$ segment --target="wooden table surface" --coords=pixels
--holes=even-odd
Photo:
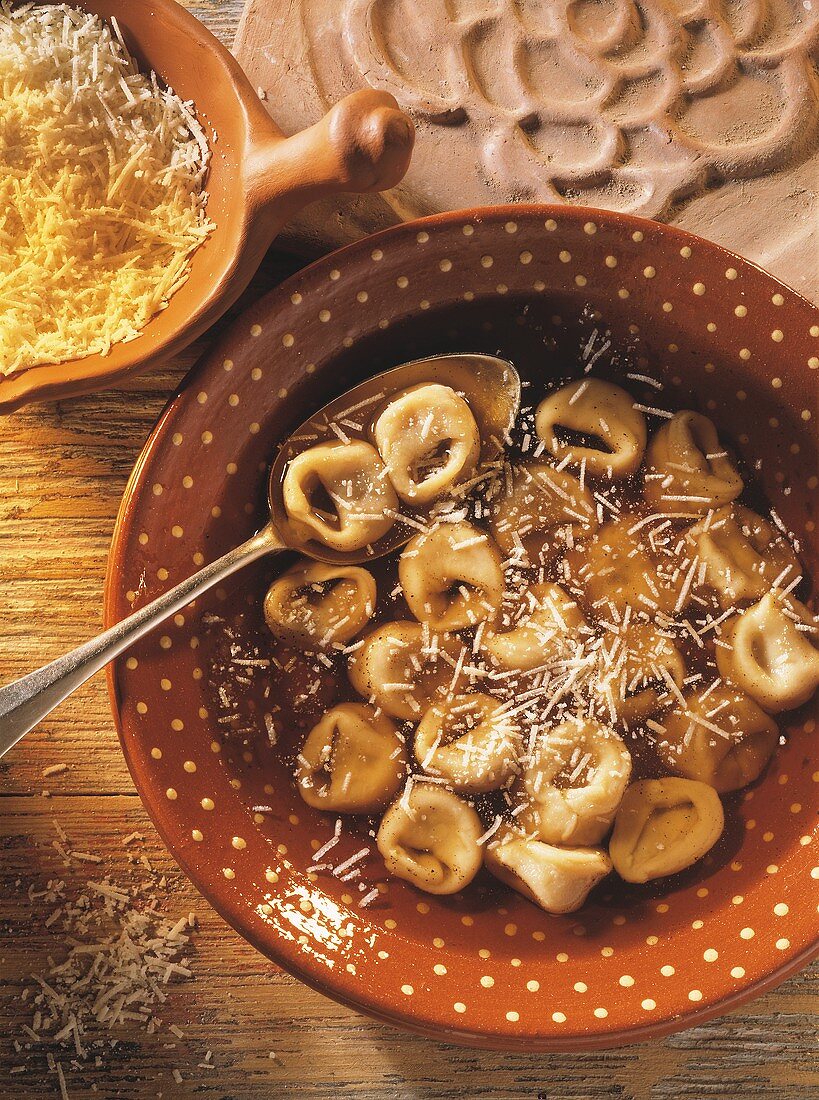
[[[819,1096],[815,1027],[819,995],[819,965],[729,1016],[662,1041],[590,1055],[534,1055],[483,1053],[425,1041],[363,1018],[302,986],[249,947],[215,914],[176,868],[147,819],[121,755],[110,714],[104,677],[96,677],[0,763],[0,1078],[7,1096],[35,1098],[59,1094],[57,1075],[48,1069],[47,1052],[55,1052],[63,1067],[70,1097],[113,1097],[326,1098],[530,1098],[534,1100],[646,1100],[666,1097],[806,1100]],[[81,642],[100,627],[103,576],[115,515],[130,469],[168,396],[207,343],[206,339],[166,368],[108,393],[34,407],[0,421],[0,594],[4,611],[0,643],[0,681],[10,680]],[[44,924],[54,907],[32,896],[51,879],[63,879],[67,898],[82,894],[89,879],[105,876],[124,885],[147,879],[171,918],[196,912],[190,979],[171,984],[157,1033],[102,1029],[99,1037],[117,1042],[78,1068],[56,1045],[29,1043],[21,1028],[33,1021],[31,1006],[20,999],[24,988],[67,950],[60,920]],[[189,0],[188,6],[229,44],[235,30],[242,0]],[[245,301],[297,267],[291,258],[271,256]],[[57,821],[73,850],[102,856],[101,864],[62,858],[54,847]],[[43,770],[64,763],[66,770],[44,778]],[[145,837],[124,845],[134,831]]]

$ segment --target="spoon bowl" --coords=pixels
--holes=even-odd
[[[322,545],[314,540],[304,543],[293,534],[283,503],[282,485],[288,465],[299,454],[324,441],[334,441],[339,438],[330,426],[354,412],[369,424],[370,429],[387,402],[398,393],[414,386],[431,381],[450,387],[464,397],[477,423],[481,441],[481,455],[477,473],[503,454],[507,435],[515,420],[520,405],[521,383],[516,369],[506,360],[484,354],[461,354],[429,357],[412,361],[373,376],[334,399],[313,414],[291,434],[282,446],[271,468],[268,495],[274,533],[293,549],[322,562],[351,565],[381,557],[401,547],[416,533],[417,528],[398,517],[392,527],[377,541],[358,551],[341,552]]]
[[[413,126],[389,94],[372,91],[357,92],[335,105],[319,123],[287,139],[278,129],[231,53],[192,15],[172,0],[135,3],[131,0],[73,0],[82,10],[116,22],[127,48],[144,73],[154,72],[185,101],[192,101],[212,152],[206,183],[208,194],[207,212],[216,228],[192,256],[189,278],[132,341],[115,344],[105,356],[97,354],[60,363],[38,365],[0,377],[0,414],[35,400],[56,399],[104,388],[179,352],[212,325],[229,308],[249,282],[278,231],[295,212],[312,201],[339,193],[380,191],[397,183],[407,169],[413,142]]]

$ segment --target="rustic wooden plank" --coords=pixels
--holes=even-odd
[[[492,1097],[536,1100],[807,1099],[819,1095],[813,1019],[819,1000],[819,967],[814,967],[737,1013],[661,1042],[591,1055],[511,1055],[464,1050],[414,1037],[364,1019],[300,985],[248,946],[215,914],[176,867],[151,825],[132,785],[115,737],[103,677],[85,686],[0,764],[0,1079],[12,1100],[56,1095],[56,1076],[47,1071],[44,1050],[15,1052],[12,1044],[31,1017],[19,995],[31,976],[66,949],[59,922],[46,929],[47,912],[28,899],[28,887],[42,888],[51,877],[65,879],[67,896],[75,897],[103,873],[123,884],[152,877],[131,861],[144,854],[168,888],[156,889],[168,914],[199,914],[192,952],[194,979],[172,986],[158,1035],[123,1032],[109,1058],[67,1073],[71,1098],[215,1097],[224,1100],[259,1100],[282,1096],[319,1100],[342,1095],[358,1100],[457,1100]],[[80,642],[99,626],[105,561],[120,498],[133,462],[166,400],[211,336],[164,368],[103,394],[33,407],[0,421],[0,592],[4,625],[0,635],[0,680],[9,680]],[[228,43],[236,30],[242,0],[189,0],[188,6]],[[78,849],[102,855],[102,864],[64,863],[52,846],[55,818]],[[271,255],[244,304],[294,269],[294,260]],[[44,779],[42,770],[55,762],[69,765],[67,772]],[[123,847],[123,838],[138,830],[146,839]],[[209,1048],[216,1069],[197,1068]],[[166,1031],[171,1023],[184,1030],[182,1041]],[[176,1067],[184,1078],[180,1086],[171,1075]],[[23,1064],[24,1075],[8,1072]]]

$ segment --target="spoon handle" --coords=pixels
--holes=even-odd
[[[93,639],[20,679],[0,688],[0,758],[78,687],[152,629],[223,579],[264,555],[286,549],[274,528],[269,524],[257,534]]]

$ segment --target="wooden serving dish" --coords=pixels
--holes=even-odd
[[[406,171],[413,142],[413,126],[387,93],[364,91],[345,98],[314,126],[287,139],[277,129],[233,56],[199,21],[172,0],[81,0],[79,7],[106,18],[116,18],[127,47],[144,72],[155,71],[183,100],[192,100],[213,152],[206,185],[209,195],[207,211],[217,228],[194,254],[188,279],[134,341],[115,345],[107,356],[95,355],[58,364],[38,366],[0,378],[0,414],[34,400],[61,398],[106,387],[177,353],[214,323],[244,290],[280,227],[300,208],[313,200],[342,192],[379,191],[396,183]]]
[[[246,685],[218,671],[236,656],[276,651],[261,619],[259,603],[276,567],[260,562],[142,642],[110,669],[111,694],[120,736],[136,785],[172,854],[213,905],[249,941],[307,983],[372,1015],[441,1039],[487,1047],[552,1050],[615,1046],[687,1027],[721,1013],[780,981],[819,951],[816,701],[780,718],[787,737],[759,782],[727,798],[729,828],[706,859],[673,878],[637,887],[605,881],[577,914],[551,917],[484,874],[453,897],[432,897],[387,876],[377,854],[363,862],[366,882],[386,884],[378,900],[362,910],[354,885],[306,871],[333,831],[334,817],[311,810],[295,791],[288,754],[304,735],[295,718],[284,721],[277,745],[270,745],[261,716],[280,696],[281,676],[301,673],[262,669]],[[817,578],[816,380],[819,367],[819,311],[760,269],[704,240],[653,222],[577,208],[507,207],[454,213],[400,226],[336,252],[296,275],[245,314],[193,372],[160,421],[136,467],[120,512],[108,573],[105,618],[108,626],[252,533],[265,518],[267,469],[279,443],[314,409],[368,375],[409,359],[451,350],[500,354],[547,381],[575,372],[584,346],[595,356],[595,373],[625,385],[647,404],[697,408],[711,416],[750,470],[762,459],[758,485],[802,544],[804,566]],[[370,843],[366,823],[346,825],[334,854],[337,864]],[[662,380],[662,392],[626,377],[626,372]],[[226,712],[238,707],[240,732],[227,735]],[[238,685],[233,700],[220,699],[219,682]],[[318,708],[333,703],[331,682]]]

